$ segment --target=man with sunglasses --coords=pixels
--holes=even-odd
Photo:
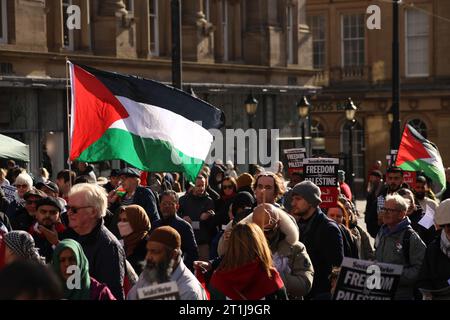
[[[35,221],[35,217],[37,209],[36,202],[43,198],[46,198],[47,196],[45,193],[33,187],[29,191],[24,194],[24,198],[25,202],[24,207],[22,207],[17,211],[15,216],[11,220],[11,225],[14,230],[19,230],[28,231]]]
[[[100,282],[106,284],[118,301],[124,299],[124,293],[123,289],[125,269],[125,253],[123,247],[115,236],[105,227],[103,219],[105,217],[107,208],[107,195],[105,190],[100,186],[94,184],[82,183],[73,186],[68,195],[68,202],[67,211],[69,219],[69,227],[74,230],[76,234],[73,238],[80,243],[89,262],[89,271],[91,276]]]
[[[399,286],[395,295],[395,300],[412,300],[414,296],[414,289],[425,254],[426,246],[417,233],[412,229],[410,220],[406,216],[409,205],[408,200],[397,194],[392,195],[388,195],[381,210],[383,214],[383,224],[375,240],[375,255],[376,261],[386,263],[402,265],[403,269],[400,279]]]

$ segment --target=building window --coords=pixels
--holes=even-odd
[[[406,76],[427,76],[429,73],[429,42],[428,38],[429,28],[429,20],[427,14],[415,9],[411,9],[406,11],[406,65]]]
[[[134,15],[134,0],[124,0],[125,8],[127,11],[129,15]]]
[[[350,15],[342,15],[342,24],[341,28],[342,36],[342,67],[353,66],[364,66],[365,60],[365,36],[364,32],[365,28],[365,19],[363,14],[354,14]]]
[[[205,20],[210,21],[210,0],[203,0],[203,12],[205,16]]]
[[[228,13],[228,5],[227,0],[222,0],[221,3],[221,9],[222,15],[221,14],[222,19],[221,22],[222,31],[223,49],[223,61],[228,61],[229,59],[229,41],[228,22],[229,18]]]
[[[408,124],[412,126],[415,129],[425,138],[427,138],[427,125],[421,120],[416,118],[409,121],[408,120]]]
[[[0,43],[7,43],[7,10],[6,1],[8,0],[0,0]]]
[[[326,31],[325,20],[325,16],[321,15],[314,16],[310,16],[308,23],[311,29],[313,46],[313,64],[314,68],[322,68],[325,66],[326,50],[325,46],[326,42],[326,37],[325,39]]]
[[[158,7],[158,0],[149,0],[149,10],[150,32],[150,51],[153,56],[158,56],[159,54],[159,23],[158,16],[159,18]]]
[[[347,121],[342,125],[340,134],[341,138],[341,151],[344,157],[344,163],[343,167],[349,172],[354,172],[355,175],[355,179],[365,179],[364,166],[364,129],[360,123],[358,122],[355,123],[352,129],[352,150],[353,170],[349,166],[349,127]],[[347,173],[347,177],[348,175],[351,173]]]
[[[72,4],[72,0],[63,0],[62,2],[63,18],[62,22],[63,34],[63,48],[72,51],[74,50],[74,30],[69,30],[66,23],[67,22],[69,17],[67,11],[68,7]]]
[[[287,63],[289,64],[293,64],[294,62],[294,30],[293,11],[293,7],[288,5],[287,10],[287,21],[286,25],[287,45]]]
[[[322,154],[325,150],[325,138],[324,131],[325,131],[323,126],[318,120],[312,119],[311,122],[311,148],[312,156],[318,156]]]

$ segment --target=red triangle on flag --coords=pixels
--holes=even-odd
[[[404,130],[399,149],[397,156],[396,165],[399,166],[403,163],[420,159],[426,159],[430,158],[430,156],[422,142],[415,137],[409,129],[409,125],[407,125]]]
[[[76,65],[72,64],[72,82],[71,84],[74,94],[72,103],[76,111],[72,116],[74,117],[73,122],[73,130],[71,143],[70,160],[76,160],[84,150],[99,139],[104,133],[115,121],[125,118],[129,116],[125,108],[107,87],[93,75]]]

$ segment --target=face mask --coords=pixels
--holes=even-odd
[[[122,237],[125,237],[133,233],[133,230],[129,222],[118,222],[118,226],[119,232]]]

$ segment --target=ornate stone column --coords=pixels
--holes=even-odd
[[[93,22],[94,28],[94,50],[96,54],[111,56],[115,56],[119,58],[137,58],[136,41],[136,27],[134,17],[129,15],[122,0],[101,0],[98,12]]]
[[[183,0],[182,5],[182,35],[183,39],[182,43],[183,49],[183,59],[198,62],[214,62],[214,41],[213,34],[214,28],[212,24],[205,19],[205,15],[202,10],[202,0]]]

